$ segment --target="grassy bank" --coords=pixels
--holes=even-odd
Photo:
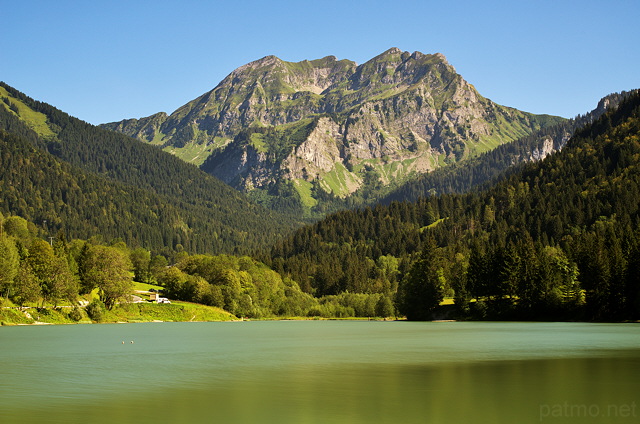
[[[49,324],[66,324],[99,322],[104,323],[127,322],[145,322],[162,321],[177,322],[200,321],[228,321],[237,319],[235,316],[219,308],[183,302],[175,302],[170,304],[136,303],[118,305],[111,310],[104,310],[100,320],[93,320],[88,316],[84,308],[59,307],[55,308],[41,308],[31,307],[19,309],[12,306],[0,308],[0,325]]]
[[[124,304],[119,306],[110,311],[106,311],[102,322],[139,322],[162,321],[178,322],[193,321],[226,321],[238,319],[235,316],[219,308],[203,305],[185,302],[179,302],[175,301],[171,304],[140,303]]]

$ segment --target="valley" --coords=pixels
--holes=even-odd
[[[292,65],[272,56],[239,68],[211,92],[174,115],[161,114],[135,122],[151,125],[153,137],[143,142],[104,128],[93,127],[2,83],[0,97],[2,250],[0,264],[7,270],[0,286],[9,305],[71,303],[100,286],[97,298],[106,314],[130,291],[131,281],[158,284],[169,299],[220,308],[230,314],[251,319],[295,316],[308,318],[405,317],[410,320],[461,319],[625,321],[637,319],[640,301],[637,264],[640,235],[638,203],[638,90],[608,95],[592,111],[569,120],[542,115],[532,115],[493,104],[455,73],[442,55],[409,54],[393,48],[361,66],[331,58]],[[157,147],[176,135],[179,122],[195,122],[192,133],[215,135],[224,141],[197,167]],[[115,264],[87,261],[84,251],[118,259],[117,284],[92,272]],[[463,130],[434,131],[463,121],[471,124]],[[420,92],[431,100],[402,107]],[[220,104],[235,105],[237,123]],[[246,102],[248,80],[258,101]],[[213,118],[196,118],[200,112],[214,110]],[[380,79],[396,88],[377,86]],[[225,128],[225,137],[210,129]]]

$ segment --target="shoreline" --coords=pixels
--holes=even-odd
[[[0,326],[7,326],[54,325],[108,323],[170,322],[209,322],[238,320],[235,316],[219,308],[185,302],[177,302],[172,304],[138,303],[131,303],[121,304],[110,310],[105,309],[100,311],[98,316],[90,316],[85,308],[63,305],[55,308],[51,307],[41,308],[33,306],[5,306],[0,309]]]
[[[155,319],[149,320],[115,321],[104,321],[100,322],[90,321],[68,322],[52,323],[39,321],[31,323],[14,323],[4,321],[0,322],[0,327],[29,326],[40,326],[55,325],[118,324],[170,323],[183,322],[203,323],[206,322],[232,322],[236,323],[241,322],[278,321],[284,322],[305,321],[351,321],[374,322],[418,322],[444,324],[461,322],[496,323],[550,323],[603,324],[640,324],[640,320],[634,321],[511,321],[507,320],[503,321],[490,320],[441,320],[419,321],[408,321],[402,318],[385,318],[372,319],[357,317],[342,318],[294,317],[276,317],[272,318],[246,319],[193,320],[159,320]]]
[[[206,322],[249,322],[272,321],[280,321],[284,322],[289,321],[350,321],[383,322],[391,322],[406,321],[406,319],[392,318],[367,318],[357,317],[335,318],[301,317],[274,317],[272,318],[236,319],[202,320],[160,320],[156,319],[148,320],[116,321],[87,321],[87,320],[75,322],[57,322],[57,323],[38,321],[30,323],[17,323],[4,321],[0,322],[0,327],[27,326],[58,325],[74,325],[78,324],[82,325],[93,324],[129,324],[152,323],[164,323],[187,322],[201,323]],[[439,323],[446,322],[458,322],[455,320],[434,320],[429,322]]]

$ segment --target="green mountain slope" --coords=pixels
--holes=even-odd
[[[453,193],[464,193],[478,187],[487,187],[517,169],[517,165],[525,162],[542,160],[547,156],[563,148],[575,130],[579,129],[591,123],[609,110],[615,108],[627,97],[636,91],[611,94],[601,99],[596,108],[588,113],[560,123],[546,127],[514,141],[500,146],[477,157],[448,167],[438,169],[407,182],[384,197],[380,202],[387,204],[392,201],[415,201],[422,197],[428,197],[436,194]]]
[[[239,193],[221,182],[171,155],[122,135],[89,125],[46,104],[37,102],[5,84],[0,83],[0,126],[3,145],[2,212],[20,215],[40,225],[47,221],[47,230],[53,233],[61,229],[73,237],[88,238],[97,233],[107,237],[122,237],[129,243],[150,248],[183,248],[196,252],[232,252],[237,249],[246,250],[266,245],[291,228],[291,221],[250,202]]]
[[[379,292],[395,295],[400,309],[412,319],[429,319],[435,311],[432,301],[445,295],[455,297],[459,315],[508,319],[578,319],[619,320],[640,318],[640,202],[640,93],[634,92],[616,109],[576,132],[563,150],[550,155],[540,162],[531,162],[486,191],[461,195],[451,194],[423,198],[414,203],[394,202],[388,205],[336,213],[276,244],[270,252],[269,261],[279,272],[289,275],[308,291],[318,294],[349,292]]]
[[[215,88],[169,115],[157,114],[147,118],[107,124],[103,126],[159,145],[188,161],[201,165],[203,169],[273,208],[292,206],[311,216],[318,216],[348,198],[357,204],[379,197],[401,183],[422,173],[470,158],[546,126],[561,122],[562,118],[531,114],[498,105],[482,96],[460,76],[441,54],[426,55],[418,52],[412,54],[393,48],[359,66],[352,62],[329,57],[323,59],[293,63],[269,56],[236,69]]]

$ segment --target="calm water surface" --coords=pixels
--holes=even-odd
[[[628,423],[640,423],[640,324],[525,323],[435,323],[328,321],[268,322],[196,323],[167,323],[9,327],[0,328],[0,423],[187,423],[210,422],[303,424],[308,423]]]

